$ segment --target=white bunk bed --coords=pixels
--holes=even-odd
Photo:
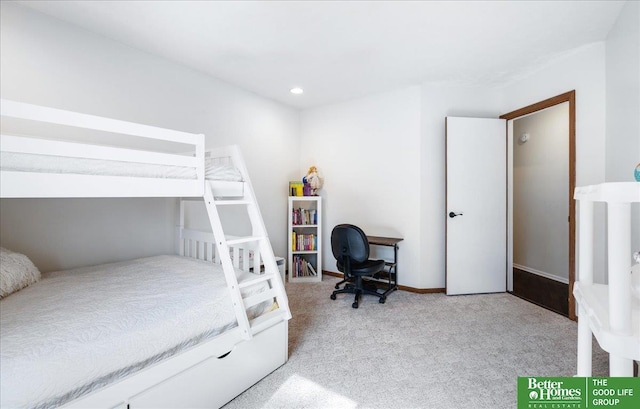
[[[588,377],[592,375],[592,333],[601,347],[610,354],[610,376],[627,377],[633,376],[633,360],[640,361],[640,307],[639,288],[635,288],[632,282],[631,251],[631,203],[640,203],[640,182],[617,182],[576,188],[574,196],[577,202],[579,217],[579,245],[578,274],[573,291],[578,307],[578,319],[577,376]],[[608,285],[593,283],[594,207],[594,202],[603,202],[607,204]],[[634,275],[640,274],[640,269],[634,267]],[[635,276],[636,286],[640,281]]]
[[[180,200],[179,245],[178,256],[166,256],[43,275],[42,280],[1,300],[2,358],[8,364],[1,366],[1,407],[138,408],[219,407],[286,362],[290,312],[284,288],[244,162],[237,147],[227,147],[205,152],[203,136],[1,99],[2,133],[0,144],[0,198],[156,197],[203,198],[209,215],[213,234],[183,229],[184,209]],[[60,358],[77,353],[63,352],[40,380],[60,378],[63,389],[41,388],[37,396],[26,386],[21,396],[14,389],[43,362],[20,350],[21,345],[46,351],[46,344],[38,344],[38,325],[25,323],[32,319],[36,324],[43,310],[42,294],[56,294],[51,288],[66,288],[67,299],[73,299],[74,279],[98,292],[92,295],[87,288],[82,289],[86,305],[113,285],[122,293],[122,283],[131,273],[130,268],[150,280],[131,280],[129,291],[151,310],[113,310],[113,303],[95,303],[84,318],[82,312],[58,316],[61,325],[76,329],[84,336],[101,344],[107,357],[118,355],[118,359],[107,360],[102,372],[97,371],[98,365],[88,365],[95,357]],[[231,237],[224,234],[218,206],[244,206],[252,228],[251,237]],[[144,328],[124,325],[128,331],[121,335],[108,325],[110,313],[118,323],[126,316],[142,318],[154,315],[153,325],[144,320]],[[189,301],[183,308],[192,318],[171,321],[170,316],[182,313],[176,299]],[[93,320],[86,317],[100,317],[94,323],[109,342],[90,332]],[[172,312],[157,314],[164,299],[157,294],[167,294],[167,305]],[[213,299],[194,295],[186,287],[209,294]],[[175,294],[162,287],[162,282],[175,286]],[[59,304],[60,311],[74,311],[73,306]],[[57,334],[56,329],[41,328],[44,334]],[[195,326],[182,329],[182,321],[190,321]],[[66,337],[55,340],[64,345]],[[202,278],[202,289],[195,285]],[[210,315],[221,315],[219,322]],[[22,354],[27,361],[16,361]],[[223,292],[214,293],[223,284]],[[100,285],[90,282],[99,278]]]

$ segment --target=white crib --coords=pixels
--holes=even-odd
[[[573,291],[578,307],[578,331],[577,376],[588,377],[592,375],[592,333],[602,348],[610,354],[610,376],[619,377],[633,376],[633,360],[640,361],[640,300],[633,295],[631,271],[631,203],[640,203],[640,183],[632,182],[617,182],[576,188],[574,196],[577,202],[579,218],[579,253],[577,279]],[[603,202],[607,204],[608,285],[593,283],[594,211],[594,202]]]

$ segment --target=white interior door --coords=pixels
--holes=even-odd
[[[507,178],[506,121],[501,119],[446,117],[446,173],[447,177],[446,190],[446,291],[447,295],[501,292],[506,291],[507,197]]]

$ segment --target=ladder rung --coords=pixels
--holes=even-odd
[[[284,321],[286,317],[284,310],[280,308],[271,311],[256,318],[250,321],[251,332],[255,335],[257,333],[271,326],[273,322]]]
[[[249,340],[255,334],[291,318],[291,314],[287,301],[284,284],[280,279],[275,260],[269,260],[273,255],[264,224],[257,206],[250,182],[244,181],[243,192],[240,196],[214,196],[211,184],[205,184],[204,196],[206,209],[210,220],[213,233],[216,238],[216,246],[218,253],[222,260],[227,282],[233,291],[231,296],[236,317],[242,338]],[[226,236],[220,218],[219,207],[225,205],[242,205],[246,206],[252,229],[250,237]],[[250,251],[254,251],[254,255],[264,258],[265,274],[254,274],[239,283],[229,253],[229,248],[233,248],[233,255],[239,257],[238,247],[246,247]],[[271,305],[275,302],[278,308],[250,321],[247,313],[259,306],[267,304]],[[239,289],[252,293],[254,288],[263,292],[248,295],[243,298]],[[255,263],[254,268],[258,269]]]
[[[227,240],[227,244],[229,245],[245,243],[250,242],[255,242],[265,238],[264,236],[246,236],[248,237],[244,237]]]
[[[249,308],[258,304],[264,301],[275,298],[277,294],[275,289],[273,288],[267,290],[243,299],[244,304],[245,308]]]
[[[225,199],[221,200],[214,200],[215,205],[247,205],[252,203],[250,200],[240,199],[235,200],[231,199]]]
[[[241,288],[245,288],[274,278],[274,274],[261,274],[255,278],[251,278],[244,281],[238,283],[238,287]]]

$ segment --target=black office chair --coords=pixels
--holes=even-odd
[[[355,294],[355,299],[352,305],[353,308],[358,308],[360,298],[362,294],[374,295],[379,297],[379,303],[385,303],[386,299],[386,295],[378,293],[375,289],[366,288],[363,284],[362,276],[372,276],[382,271],[385,266],[385,260],[369,260],[370,249],[366,235],[359,227],[349,224],[341,224],[334,227],[332,231],[331,240],[332,252],[337,261],[337,267],[339,271],[344,273],[346,283],[344,288],[333,291],[330,297],[332,300],[336,300],[336,294],[345,293],[350,293]]]

